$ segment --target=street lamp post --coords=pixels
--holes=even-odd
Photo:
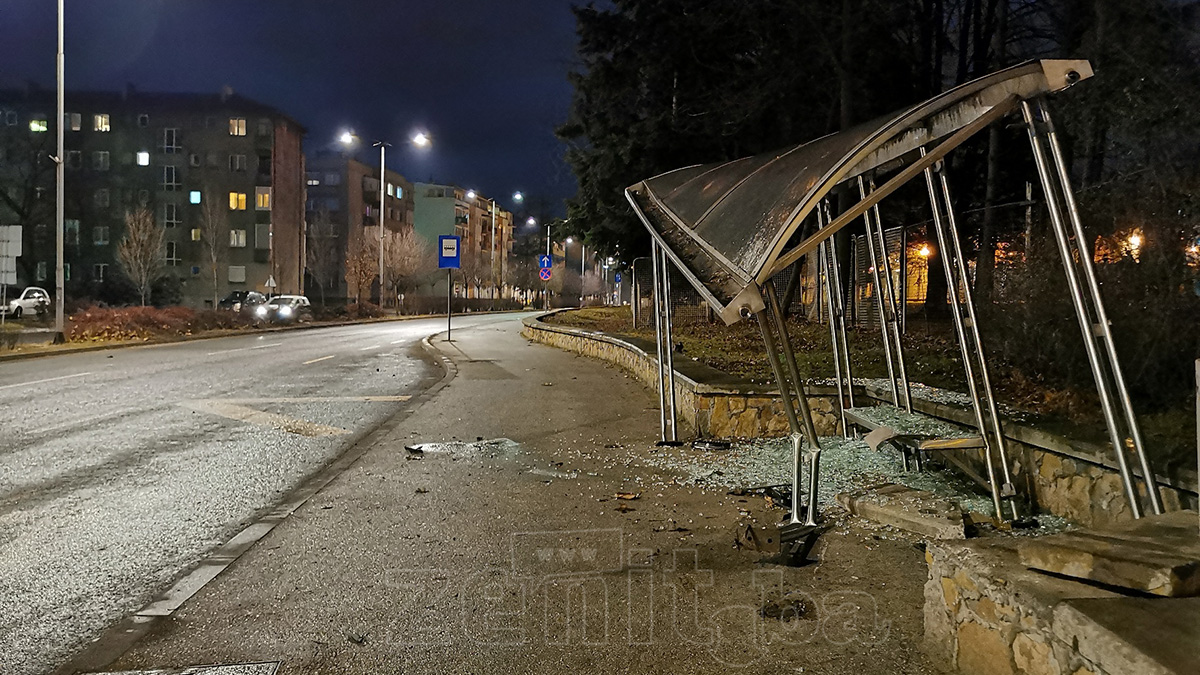
[[[384,234],[386,207],[386,194],[385,190],[387,183],[386,176],[385,149],[392,144],[381,140],[373,143],[372,147],[379,147],[380,151],[380,207],[378,217],[379,278],[380,296],[379,294],[380,308],[384,306],[385,288]],[[428,135],[422,132],[417,132],[409,141],[414,145],[420,147],[426,147],[431,143]],[[349,131],[341,133],[340,140],[344,146],[351,146],[359,137]]]
[[[64,82],[65,63],[64,40],[64,0],[58,0],[57,9],[57,45],[56,60],[57,92],[56,155],[54,159],[56,166],[56,271],[55,322],[55,342],[65,341],[64,326],[65,269],[64,248],[64,190],[65,168],[64,133],[65,101]]]

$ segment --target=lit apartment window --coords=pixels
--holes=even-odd
[[[140,151],[136,153],[136,162],[138,166],[149,166],[150,162],[150,153],[147,151]]]
[[[71,267],[70,263],[64,263],[63,267],[64,277],[64,281],[70,281],[71,277]]]
[[[321,183],[319,179],[313,178],[309,178],[307,181],[307,185],[311,187],[316,186],[320,186]]]
[[[67,113],[65,115],[68,128],[74,132],[80,131],[82,127],[82,115],[79,113]]]
[[[394,192],[395,188],[394,184],[388,183],[387,186],[387,195],[390,196],[394,196]]]
[[[403,190],[402,186],[396,186],[396,192],[395,196],[398,200],[403,198]]]
[[[178,205],[173,203],[163,203],[163,222],[165,227],[170,228],[178,226],[181,222]]]
[[[44,118],[35,118],[30,120],[29,125],[30,131],[37,133],[48,132],[48,121]]]
[[[38,282],[47,280],[47,272],[48,266],[46,261],[39,261],[36,265],[35,275]]]
[[[197,242],[201,241],[202,237],[202,230],[199,228],[193,228],[191,231],[191,240]]]
[[[68,168],[76,169],[80,169],[82,165],[82,155],[81,151],[75,150],[70,150],[67,154],[67,164]]]
[[[94,194],[94,203],[96,207],[105,208],[110,207],[110,193],[108,189],[102,188],[96,190]]]
[[[68,245],[79,245],[79,230],[80,224],[78,219],[64,219],[64,242]]]
[[[201,192],[197,190],[194,190],[189,192],[189,200],[191,204],[200,204],[202,200]]]
[[[230,210],[246,210],[247,197],[246,193],[234,192],[229,192],[229,206]]]
[[[247,238],[246,235],[246,230],[242,229],[234,229],[230,231],[230,248],[242,248],[246,247]]]
[[[267,187],[256,187],[256,210],[271,210],[271,188]]]
[[[99,132],[111,132],[110,117],[108,114],[96,114],[94,117],[93,130]]]
[[[138,126],[144,128],[149,126],[149,114],[139,114],[137,120]]]
[[[93,229],[93,245],[100,246],[109,244],[109,226],[95,226]]]
[[[93,277],[95,281],[100,282],[104,281],[108,264],[104,263],[98,263],[93,265]]]
[[[231,283],[245,283],[246,277],[246,270],[245,266],[230,266],[228,269],[228,281]]]
[[[163,176],[162,189],[165,191],[175,191],[181,189],[181,183],[179,182],[177,168],[173,166],[163,166]]]
[[[109,171],[111,160],[109,151],[95,151],[93,154],[93,169],[99,171]]]
[[[243,154],[229,155],[229,167],[230,171],[245,171],[247,166],[247,160],[246,155]]]
[[[166,242],[166,263],[170,266],[177,266],[180,264],[181,260],[178,253],[178,244],[175,242]]]
[[[246,122],[245,118],[235,118],[229,118],[229,132],[231,136],[246,136]]]
[[[163,131],[163,152],[166,154],[177,154],[181,149],[179,142],[179,128],[165,128]]]

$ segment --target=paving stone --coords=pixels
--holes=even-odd
[[[961,510],[949,501],[939,498],[932,493],[894,484],[885,484],[870,488],[841,493],[836,496],[836,501],[853,514],[883,524],[889,525],[935,539],[965,539],[964,521]]]
[[[1018,547],[1022,564],[1034,569],[1168,597],[1186,597],[1200,594],[1200,523],[1195,512],[1178,511],[1158,516],[1153,516],[1104,528],[1063,533],[1025,541]]]

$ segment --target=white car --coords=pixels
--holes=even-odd
[[[0,311],[10,317],[18,319],[25,315],[36,316],[46,312],[50,305],[50,296],[46,290],[38,287],[26,287],[19,296],[8,301],[6,305],[0,307]]]

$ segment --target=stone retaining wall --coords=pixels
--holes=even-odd
[[[1110,452],[1101,446],[1060,436],[1029,426],[1006,421],[1003,426],[1008,443],[1010,466],[1016,487],[1033,505],[1037,511],[1051,513],[1088,526],[1130,519],[1122,482]],[[785,435],[789,427],[775,391],[728,379],[718,385],[700,382],[677,372],[675,384],[681,431],[689,428],[697,437],[729,438]],[[614,363],[651,388],[657,388],[657,358],[631,343],[602,333],[546,324],[537,318],[527,319],[523,333],[528,339]],[[1181,469],[1172,475],[1158,477],[1168,511],[1196,504],[1196,472]],[[836,397],[830,388],[809,387],[809,400],[820,435],[840,434],[840,421],[834,403]],[[966,427],[974,427],[973,413],[966,408],[914,398],[914,410]],[[986,474],[982,451],[959,451],[954,454],[960,471],[981,481]],[[856,396],[866,401],[886,402],[891,396],[873,388],[856,389]],[[677,371],[688,364],[677,364]]]

